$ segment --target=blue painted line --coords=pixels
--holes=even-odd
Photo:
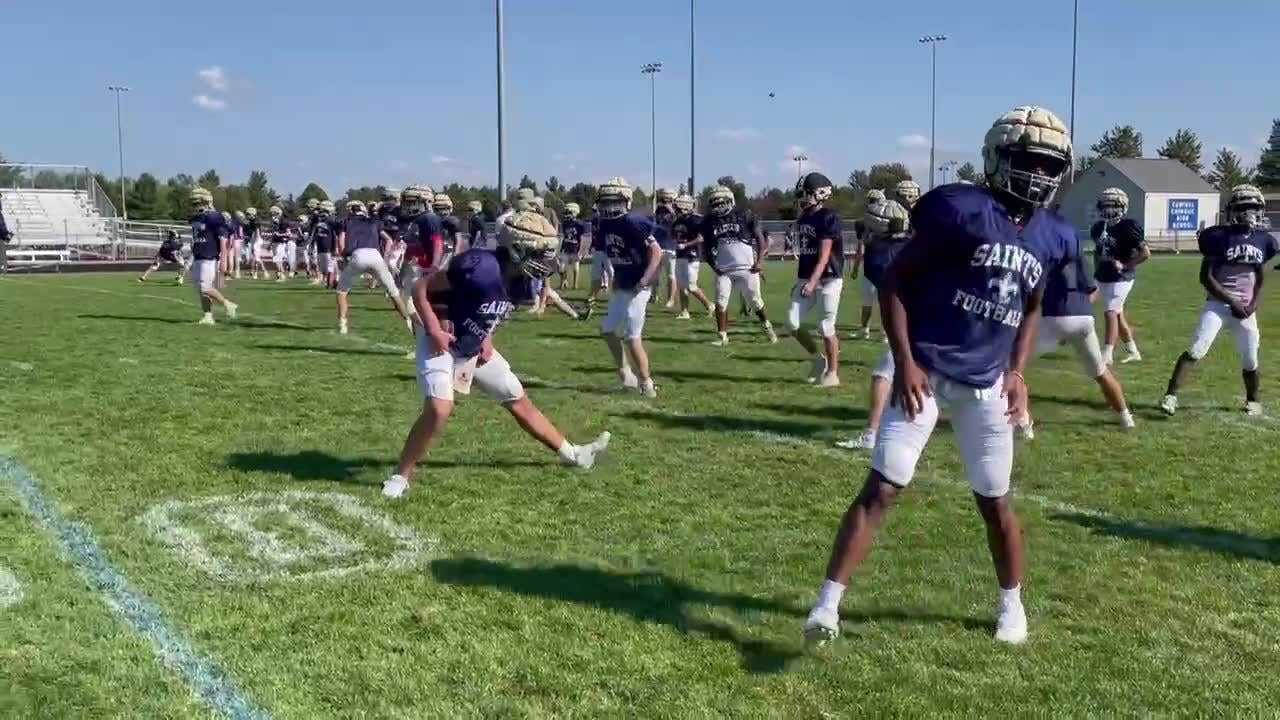
[[[107,605],[138,632],[151,642],[159,659],[182,676],[207,707],[224,716],[238,720],[268,719],[270,715],[257,707],[239,690],[227,672],[208,659],[200,656],[186,639],[163,620],[160,609],[132,587],[125,576],[110,565],[89,528],[64,518],[40,488],[37,480],[25,467],[11,457],[0,456],[0,476],[14,487],[26,511],[57,540],[62,549],[77,567],[92,589],[101,594]]]

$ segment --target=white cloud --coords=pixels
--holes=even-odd
[[[731,141],[738,142],[753,140],[762,138],[763,134],[758,130],[751,128],[727,128],[725,129],[719,129],[715,132],[719,138]]]
[[[806,152],[807,148],[805,146],[794,144],[787,146],[785,153],[790,157]]]
[[[430,160],[431,164],[436,165],[447,164],[455,162],[455,159],[447,156],[439,155],[431,155]]]
[[[913,150],[926,148],[930,145],[929,138],[921,134],[908,134],[898,138],[897,143],[900,148]]]
[[[226,100],[215,98],[205,94],[199,94],[191,98],[194,104],[204,110],[217,112],[225,110],[227,106]]]
[[[214,65],[209,67],[200,69],[197,73],[198,76],[211,90],[219,92],[226,92],[229,87],[229,81],[224,69],[220,66]]]

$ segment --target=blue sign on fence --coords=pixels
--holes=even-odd
[[[1168,199],[1168,229],[1172,231],[1194,231],[1198,229],[1199,220],[1198,215],[1199,199]]]

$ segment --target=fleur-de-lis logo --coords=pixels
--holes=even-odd
[[[990,279],[988,285],[989,289],[993,289],[997,292],[999,304],[1007,304],[1013,300],[1017,294],[1019,287],[1018,283],[1011,274],[1006,274],[1001,277]]]

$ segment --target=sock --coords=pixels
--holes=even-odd
[[[840,601],[843,594],[847,587],[830,580],[824,580],[820,590],[816,607],[825,609],[838,610]]]
[[[213,313],[211,312],[207,312],[203,313],[203,318],[212,319],[213,317]]]
[[[1135,340],[1131,340],[1127,342],[1126,341],[1125,346],[1126,350],[1131,354],[1138,354],[1138,348]]]
[[[723,342],[727,342],[728,340],[728,333],[726,332],[719,332],[719,336],[721,341]]]
[[[1102,351],[1103,357],[1105,361],[1109,364],[1111,363],[1113,356],[1113,345],[1104,345]]]
[[[762,327],[766,330],[772,330],[773,327],[771,321],[766,320],[762,322]]]
[[[566,439],[557,452],[559,456],[564,462],[569,463],[573,462],[576,458],[577,451],[577,447],[571,443]]]
[[[1020,591],[1020,585],[1010,589],[1000,588],[1000,600],[1002,604],[1021,604]]]

